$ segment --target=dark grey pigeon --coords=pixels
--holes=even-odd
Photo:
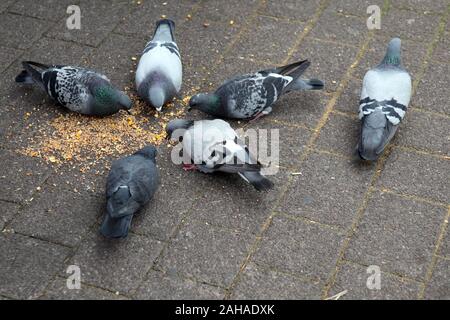
[[[115,238],[126,237],[134,214],[138,212],[153,196],[157,189],[159,184],[159,173],[156,164],[156,158],[157,152],[155,147],[151,146],[147,146],[132,155],[118,160],[113,163],[107,179],[106,190],[107,205],[103,223],[102,224],[100,230],[105,237]]]
[[[175,25],[173,21],[168,19],[162,19],[157,22],[153,38],[146,46],[140,59],[135,78],[137,91],[140,96],[159,111],[161,111],[162,106],[173,99],[177,95],[180,90],[182,81],[182,67],[180,55],[174,36]]]
[[[411,84],[411,78],[407,71],[403,68],[401,60],[401,39],[395,38],[390,41],[384,58],[380,64],[367,72],[364,78],[359,109],[359,117],[361,121],[361,134],[359,143],[357,147],[358,153],[362,159],[372,161],[377,160],[382,153],[386,146],[393,137],[398,127],[406,112],[411,96],[412,85]]]
[[[269,114],[272,110],[272,105],[285,93],[296,90],[317,90],[322,89],[324,85],[322,81],[315,79],[301,79],[300,77],[310,64],[306,59],[289,65],[284,66],[235,77],[225,82],[213,93],[203,93],[195,95],[190,99],[189,106],[190,109],[197,109],[209,114],[222,118],[247,119],[252,118],[255,120],[261,116]]]
[[[36,84],[61,105],[74,112],[88,115],[105,116],[113,114],[123,109],[128,111],[132,106],[132,101],[125,93],[113,87],[108,78],[103,75],[90,70],[78,67],[58,65],[51,66],[29,61],[22,62],[24,69],[14,80],[19,83]]]
[[[186,161],[183,164],[185,170],[198,170],[204,173],[212,173],[217,171],[237,174],[248,183],[249,183],[258,190],[268,190],[273,188],[273,183],[261,174],[262,165],[251,155],[248,148],[239,138],[236,133],[227,122],[219,119],[211,120],[192,121],[180,119],[170,121],[166,128],[167,135],[171,138],[182,140],[182,150],[183,156]]]

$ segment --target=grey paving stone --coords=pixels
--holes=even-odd
[[[2,201],[0,201],[0,231],[1,229],[2,231],[5,226],[5,224],[9,221],[15,216],[18,211],[20,207],[18,204],[10,202]]]
[[[238,271],[252,244],[254,236],[244,234],[230,230],[216,228],[208,225],[204,222],[198,222],[188,221],[179,231],[163,255],[157,266],[157,268],[171,274],[177,274],[191,277],[210,284],[225,287],[229,285]]]
[[[127,4],[127,7],[130,12],[121,20],[115,32],[122,34],[134,35],[137,34],[149,38],[153,35],[155,22],[164,16],[175,21],[176,28],[183,24],[187,16],[192,11],[192,7],[199,1],[190,0],[186,1],[180,1],[172,0],[170,1],[143,1],[139,4],[136,2]],[[175,34],[179,35],[177,28]]]
[[[261,13],[271,16],[289,18],[289,19],[307,21],[313,18],[317,10],[319,5],[319,1],[309,0],[305,0],[300,3],[294,0],[289,0],[283,1],[282,6],[279,1],[273,0],[268,0],[266,5],[261,11]]]
[[[8,7],[12,5],[15,0],[5,0],[1,2],[0,3],[0,13],[7,9]]]
[[[402,10],[391,7],[385,16],[383,16],[381,22],[381,29],[376,32],[392,36],[400,37],[402,39],[411,39],[416,41],[428,43],[432,40],[435,30],[439,22],[439,18],[432,14],[416,13],[418,12],[407,10]]]
[[[441,38],[433,52],[432,58],[439,61],[446,63],[450,62],[450,32],[446,31],[446,33],[445,31],[441,37]]]
[[[227,228],[245,233],[257,234],[265,221],[269,216],[280,193],[288,178],[288,173],[283,168],[275,175],[267,175],[267,178],[271,180],[274,184],[274,189],[267,192],[258,192],[252,186],[248,185],[238,176],[230,177],[223,175],[217,178],[209,177],[210,187],[217,192],[203,192],[199,198],[195,203],[192,210],[192,219],[200,220],[214,226]],[[243,187],[233,185],[244,183]]]
[[[432,111],[437,111],[435,112],[450,114],[450,107],[447,102],[448,98],[447,92],[442,89],[446,87],[450,80],[450,64],[430,63],[427,68],[426,72],[420,81],[412,101],[413,104],[422,108]]]
[[[450,233],[448,228],[447,227],[446,235],[444,235],[444,238],[440,248],[440,251],[437,253],[448,258],[450,258]]]
[[[271,300],[289,300],[320,299],[321,293],[321,287],[319,282],[305,281],[306,280],[285,273],[281,273],[259,265],[254,263],[250,263],[243,272],[238,283],[235,288],[231,296],[231,299],[243,300],[248,299],[252,300],[256,299]]]
[[[2,244],[0,247],[0,277],[2,281],[0,288],[0,294],[2,294],[19,299],[30,299],[37,298],[42,292],[61,266],[64,260],[69,255],[69,249],[50,243],[15,234],[8,234],[4,233],[0,235]]]
[[[254,58],[260,60],[266,60],[278,64],[282,63],[287,56],[290,49],[294,46],[297,39],[303,32],[305,24],[298,22],[289,22],[270,17],[258,16],[254,24],[250,26],[248,31],[239,40],[230,54],[232,56],[243,56],[249,59]]]
[[[364,195],[368,187],[374,170],[374,166],[365,165],[355,161],[328,155],[324,155],[313,153],[305,161],[299,171],[301,175],[296,176],[286,195],[284,200],[279,207],[279,211],[302,217],[326,224],[338,226],[344,228],[349,227],[360,205]]]
[[[370,16],[367,12],[367,8],[372,5],[378,5],[381,10],[384,4],[384,0],[358,0],[354,1],[342,0],[334,0],[330,2],[330,3],[327,9],[329,11],[333,11],[339,13],[343,15],[354,15],[367,18]]]
[[[89,66],[105,74],[112,82],[116,86],[122,89],[126,86],[134,89],[135,72],[137,68],[137,62],[132,61],[132,57],[139,59],[147,41],[145,39],[138,37],[132,37],[114,34],[111,34],[106,38],[95,52],[96,53],[89,58]]]
[[[66,17],[62,18],[52,30],[48,33],[48,37],[60,39],[67,41],[72,41],[88,45],[97,47],[116,26],[121,20],[128,13],[129,7],[126,3],[122,2],[94,1],[81,0],[79,5],[80,7],[82,16],[80,29],[68,29],[66,25]]]
[[[24,0],[19,0],[9,7],[8,11],[20,14],[43,19],[55,21],[66,15],[66,20],[70,15],[66,13],[68,6],[74,4],[74,0],[46,0],[42,1]]]
[[[62,188],[45,185],[37,193],[30,205],[26,206],[12,223],[11,226],[15,231],[72,247],[76,246],[89,229],[103,212],[104,208],[104,199],[99,197],[95,197],[85,192],[78,192],[78,193],[62,190]]]
[[[434,300],[450,300],[450,281],[449,277],[450,271],[450,260],[446,259],[438,259],[435,268],[434,268],[432,277],[426,289],[424,298]]]
[[[86,63],[94,54],[93,48],[73,42],[69,42],[57,39],[42,37],[33,48],[25,52],[21,60],[31,60],[46,64],[66,64],[78,66],[87,66]],[[22,68],[21,64],[17,62],[17,69]]]
[[[321,118],[329,101],[329,97],[319,91],[307,91],[305,92],[290,92],[282,97],[272,106],[273,110],[271,114],[267,116],[275,120],[278,120],[297,125],[304,126],[307,128],[314,129]],[[308,73],[308,76],[312,75],[312,73]]]
[[[360,98],[362,86],[362,79],[351,78],[348,83],[346,87],[337,101],[334,108],[336,110],[350,113],[354,115],[358,115],[358,111]]]
[[[340,81],[348,69],[353,63],[358,51],[353,47],[317,40],[307,37],[302,42],[298,50],[294,54],[292,60],[301,59],[308,59],[311,61],[311,65],[305,74],[305,77],[317,78],[323,80],[325,83],[325,90],[330,92],[335,91]]]
[[[405,8],[418,11],[428,12],[432,11],[438,13],[442,13],[446,10],[448,5],[448,1],[444,0],[429,1],[417,0],[397,0],[393,2],[392,1],[392,6],[400,8]]]
[[[448,183],[449,179],[450,165],[450,161],[416,153],[398,150],[394,150],[386,162],[385,167],[378,181],[378,185],[400,192],[437,200],[446,203],[449,201],[450,187]]]
[[[127,294],[138,287],[147,272],[162,249],[162,243],[145,237],[133,234],[129,234],[127,238],[123,239],[106,239],[100,235],[97,227],[85,240],[78,249],[75,255],[67,265],[76,265],[80,267],[82,282],[121,293]],[[61,275],[64,276],[65,268]]]
[[[366,19],[358,17],[340,14],[335,13],[333,9],[327,9],[321,16],[310,34],[311,37],[353,45],[359,46],[367,35],[369,30],[367,29]],[[334,48],[333,44],[328,44],[329,47]]]
[[[255,129],[260,135],[261,143],[265,136],[263,130],[267,130],[268,146],[268,152],[269,154],[272,147],[275,152],[276,145],[275,134],[277,129],[279,137],[278,143],[279,151],[279,160],[277,165],[281,166],[284,168],[291,168],[297,165],[304,150],[310,138],[312,131],[306,128],[296,127],[282,124],[275,121],[279,119],[270,115],[265,118],[261,119],[250,124],[244,128],[247,129]],[[272,137],[272,130],[274,134]]]
[[[224,290],[210,285],[199,283],[189,279],[185,279],[174,276],[173,277],[164,273],[151,270],[148,275],[148,277],[140,287],[135,295],[138,299],[149,300],[167,300],[209,300],[209,299],[213,300],[222,299],[225,294]]]
[[[399,129],[396,135],[397,136],[394,143],[401,145],[408,146],[423,150],[427,150],[444,155],[450,155],[450,138],[449,134],[450,124],[450,118],[422,112],[416,112],[413,106],[408,112]]]
[[[2,46],[20,49],[29,49],[33,44],[49,27],[51,23],[44,21],[29,17],[21,16],[15,14],[3,13],[0,16],[0,38]]]
[[[384,35],[378,35],[372,39],[368,46],[369,50],[365,54],[357,66],[356,66],[352,76],[358,79],[361,79],[361,83],[366,72],[380,63],[384,56],[385,55],[387,46],[391,38]],[[428,42],[424,41],[420,42],[411,41],[407,39],[401,38],[402,42],[401,55],[402,53],[402,63],[411,76],[413,80],[416,79],[421,67],[427,50]]]
[[[359,119],[334,113],[329,118],[325,126],[321,131],[316,144],[319,149],[335,151],[346,156],[354,156],[357,144],[358,144],[360,133],[360,123]]]
[[[386,193],[376,192],[371,199],[360,223],[357,231],[351,241],[345,256],[349,260],[359,262],[365,265],[377,265],[383,270],[420,280],[424,278],[436,243],[442,222],[447,210],[441,207],[410,200]]]
[[[345,263],[338,274],[335,283],[329,293],[330,297],[346,290],[348,292],[339,299],[348,300],[412,300],[416,299],[421,285],[417,282],[409,280],[389,274],[383,272],[384,269],[381,266],[380,285],[380,289],[368,289],[367,284],[368,279],[374,272],[367,273],[367,268],[350,263]]]
[[[46,290],[44,295],[39,299],[46,300],[125,300],[125,297],[108,291],[81,283],[81,289],[67,289],[67,278],[60,277],[58,276],[50,285]]]
[[[343,234],[329,228],[312,223],[307,223],[291,219],[284,216],[275,216],[269,228],[263,236],[260,246],[254,257],[255,262],[260,262],[281,271],[297,274],[315,281],[322,280],[326,280],[330,271],[334,268],[338,255],[338,251],[341,245],[343,238]]]
[[[21,55],[23,51],[6,47],[1,47],[0,54],[0,71],[2,71],[6,69],[11,63],[17,59],[17,57]]]
[[[38,186],[42,185],[49,173],[49,169],[41,160],[24,156],[19,154],[4,150],[0,154],[0,163],[2,163],[0,171],[0,181],[4,184],[10,186],[7,188],[2,188],[0,195],[0,199],[19,202],[30,199]]]

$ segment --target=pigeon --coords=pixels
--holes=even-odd
[[[166,19],[161,19],[156,24],[156,29],[152,40],[147,43],[139,62],[135,79],[137,91],[140,97],[156,108],[157,111],[161,111],[163,105],[170,101],[177,95],[180,90],[182,81],[182,68],[181,59],[177,44],[175,43],[174,32],[175,24],[172,20]]]
[[[134,214],[138,212],[153,196],[157,189],[159,184],[159,175],[155,158],[157,154],[156,148],[152,146],[147,146],[129,156],[118,160],[113,163],[107,179],[106,188],[106,196],[107,200],[106,211],[103,222],[100,229],[101,234],[109,238],[117,238],[126,237]]]
[[[110,115],[115,113],[122,109],[129,112],[132,106],[132,101],[125,93],[115,88],[106,76],[91,70],[74,66],[56,65],[46,65],[30,61],[23,61],[22,64],[24,69],[15,79],[16,83],[32,84],[36,84],[61,105],[74,112],[87,115],[104,116]]]
[[[262,165],[251,155],[248,148],[239,139],[236,133],[227,122],[219,119],[211,120],[190,121],[183,119],[174,119],[167,125],[166,130],[168,138],[181,140],[182,146],[182,153],[185,160],[183,165],[185,170],[198,170],[204,173],[211,173],[217,171],[229,173],[236,173],[247,182],[260,191],[268,190],[273,188],[273,183],[261,174]]]
[[[208,114],[222,118],[243,119],[251,119],[255,120],[264,115],[269,114],[272,110],[272,104],[278,100],[282,94],[295,90],[319,90],[324,87],[324,83],[317,79],[301,79],[300,77],[310,64],[308,60],[304,60],[280,67],[259,71],[253,74],[249,74],[238,76],[226,81],[213,93],[202,93],[194,95],[189,102],[189,109],[198,109]]]
[[[377,160],[382,153],[386,146],[393,137],[406,112],[411,96],[412,87],[411,82],[411,78],[407,71],[403,68],[401,58],[401,40],[398,38],[394,38],[389,43],[386,54],[380,64],[366,73],[364,78],[359,109],[359,118],[361,122],[360,140],[358,144],[357,149],[360,158],[364,160],[373,161]]]

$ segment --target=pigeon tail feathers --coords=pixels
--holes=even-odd
[[[320,90],[324,88],[324,82],[318,79],[298,79],[291,85],[290,90]]]
[[[376,161],[394,135],[398,126],[392,125],[381,110],[375,110],[374,112],[364,117],[362,124],[360,141],[358,145],[358,154],[363,160]]]
[[[272,189],[274,185],[271,181],[260,174],[260,172],[246,171],[248,172],[239,173],[239,174],[243,179],[249,183],[256,189],[259,191],[266,191]]]
[[[26,70],[22,70],[20,74],[16,76],[15,81],[15,82],[19,83],[32,84],[34,83],[33,79],[30,73],[29,74]]]
[[[34,68],[33,67],[33,66],[37,67],[41,69],[47,69],[50,67],[49,66],[34,62],[30,61],[24,61],[23,60],[22,65],[24,69],[16,78],[16,82],[21,82],[30,83],[31,80],[40,85],[43,86],[41,72],[40,72]]]
[[[129,231],[133,215],[130,215],[119,218],[113,218],[106,214],[105,215],[103,222],[100,228],[100,231],[103,236],[110,238],[123,238],[127,236]]]
[[[306,69],[310,66],[310,62],[308,60],[304,60],[299,62],[298,62],[295,68],[285,73],[282,73],[283,75],[288,76],[293,78],[292,82],[286,86],[285,90],[287,91],[294,90],[290,87],[295,87],[295,83],[296,83],[298,78],[304,73]]]
[[[175,24],[173,20],[167,19],[162,19],[158,21],[157,20],[155,32],[153,37],[153,41],[174,42],[175,40],[174,34]]]

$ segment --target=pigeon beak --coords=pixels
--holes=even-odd
[[[126,112],[130,115],[131,115],[133,114],[129,111],[131,110],[126,110]]]
[[[156,107],[156,110],[159,112],[161,112],[162,108],[162,106],[158,107]]]
[[[188,106],[187,109],[188,113],[189,112],[192,110],[191,106]]]

